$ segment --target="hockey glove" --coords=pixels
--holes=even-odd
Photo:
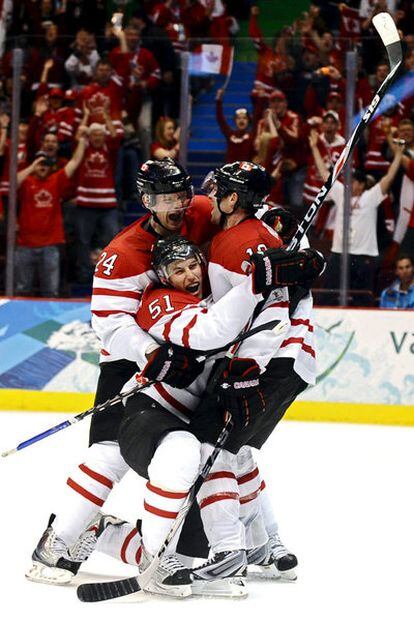
[[[277,232],[285,244],[288,244],[293,236],[296,232],[298,224],[298,221],[295,215],[288,209],[281,207],[274,207],[265,212],[260,219]]]
[[[254,360],[250,358],[236,358],[232,359],[228,368],[224,373],[218,388],[219,400],[224,412],[229,412],[233,417],[234,422],[237,427],[247,427],[251,421],[252,415],[256,415],[265,409],[265,400],[260,385],[260,368]]]
[[[143,376],[149,380],[166,383],[175,388],[184,388],[189,386],[202,372],[204,368],[204,361],[201,362],[196,359],[198,353],[186,348],[181,347],[170,343],[166,343],[150,353],[147,364],[142,371]]]
[[[255,293],[261,293],[270,287],[277,287],[290,285],[294,285],[310,281],[318,277],[324,271],[326,264],[324,257],[320,252],[310,248],[298,251],[290,251],[279,248],[277,249],[269,249],[262,253],[253,254],[250,260],[253,267],[253,288]]]

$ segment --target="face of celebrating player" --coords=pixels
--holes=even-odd
[[[168,265],[167,271],[168,273],[168,279],[171,286],[178,290],[190,293],[202,300],[202,267],[196,257],[190,257],[189,259],[181,260],[177,260]]]
[[[150,199],[147,195],[143,195],[142,200],[151,211],[155,212],[158,222],[154,219],[152,225],[156,231],[162,234],[167,230],[172,233],[180,232],[183,222],[185,211],[189,206],[191,200],[185,191],[176,193],[160,194],[155,195],[155,204],[150,205]]]

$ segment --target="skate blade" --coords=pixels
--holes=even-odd
[[[25,573],[25,577],[29,580],[33,582],[55,585],[66,585],[71,582],[75,575],[68,570],[59,568],[46,566],[40,562],[33,562],[33,566]]]
[[[169,597],[180,598],[186,598],[192,595],[192,584],[183,585],[177,586],[173,586],[163,587],[162,585],[155,583],[150,583],[144,588],[144,592],[152,594],[160,595]]]
[[[257,579],[264,580],[277,580],[283,582],[293,582],[297,580],[297,576],[295,570],[293,569],[285,571],[279,571],[274,564],[267,566],[248,566],[248,578],[253,580]]]
[[[213,597],[220,597],[239,598],[248,596],[248,590],[246,584],[242,578],[227,578],[225,579],[220,579],[213,581],[198,580],[194,579],[192,586],[192,594],[196,596]]]

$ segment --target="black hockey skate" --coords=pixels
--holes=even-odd
[[[158,565],[151,580],[144,589],[146,592],[182,598],[191,596],[192,592],[191,588],[193,581],[190,570],[179,561],[175,555],[168,554],[161,557]],[[142,555],[139,567],[142,572],[150,565],[153,558],[142,546]]]
[[[298,565],[298,561],[295,555],[290,552],[283,544],[278,534],[269,537],[268,543],[247,551],[247,562],[249,566],[256,566],[253,570],[253,575],[269,579],[281,579],[287,581],[295,581],[297,577],[295,569]],[[255,572],[256,569],[260,569],[260,572]]]
[[[25,574],[26,578],[35,582],[59,585],[63,585],[69,583],[77,573],[81,564],[70,559],[69,551],[64,541],[56,535],[52,525],[56,515],[51,514],[47,528],[41,537],[32,555],[33,566]]]
[[[247,596],[248,593],[244,577],[246,573],[246,552],[242,550],[218,552],[212,558],[202,565],[192,570],[193,580],[192,592],[194,595],[211,596],[240,597]]]

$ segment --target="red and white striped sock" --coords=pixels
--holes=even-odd
[[[268,538],[261,509],[260,497],[261,487],[261,480],[258,467],[253,457],[250,449],[246,447],[241,449],[237,458],[238,466],[237,481],[239,489],[240,499],[240,519],[245,526],[246,542],[246,548],[251,549],[262,545],[266,543]]]
[[[84,530],[90,520],[101,510],[115,483],[119,482],[129,468],[121,456],[118,445],[114,443],[108,444],[101,443],[90,446],[85,462],[81,463],[68,478],[60,505],[57,509],[53,527],[58,536],[62,538],[68,547],[72,546]]]
[[[245,548],[244,528],[239,518],[239,492],[236,477],[233,466],[234,456],[228,452],[222,450],[213,467],[200,490],[197,497],[200,508],[203,525],[211,548],[214,553],[225,551],[237,550]],[[206,459],[212,448],[207,451],[203,445],[203,459]]]
[[[278,524],[273,508],[267,488],[264,479],[261,482],[261,492],[260,497],[261,509],[262,513],[267,534],[269,536],[278,535]]]
[[[187,497],[188,491],[177,491],[165,490],[160,487],[148,482],[146,486],[146,491],[144,497],[144,510],[142,524],[142,535],[145,548],[151,555],[155,555],[160,546],[167,535]]]
[[[141,559],[142,547],[142,537],[135,526],[128,522],[117,525],[108,525],[99,538],[95,550],[106,554],[131,565],[138,565]]]

